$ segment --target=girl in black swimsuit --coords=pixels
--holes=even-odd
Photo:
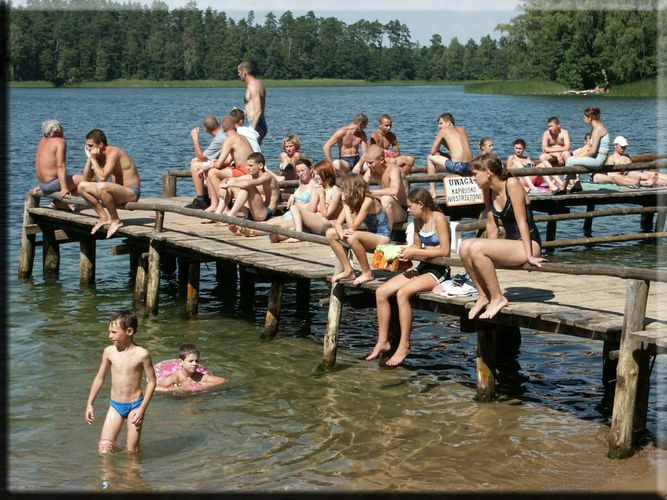
[[[539,233],[535,225],[530,204],[522,185],[516,178],[505,179],[501,159],[491,154],[484,154],[472,160],[469,167],[483,193],[487,217],[486,238],[465,239],[460,245],[459,254],[464,262],[465,267],[479,293],[479,297],[469,313],[469,318],[473,319],[485,308],[485,312],[480,315],[480,319],[492,319],[508,302],[501,290],[496,273],[496,265],[507,267],[517,267],[527,263],[540,267],[541,241]],[[499,221],[503,224],[506,234],[505,239],[499,239]]]

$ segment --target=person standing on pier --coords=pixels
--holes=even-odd
[[[541,238],[534,221],[530,202],[520,181],[514,177],[507,178],[500,158],[490,154],[484,154],[473,159],[470,166],[476,182],[482,191],[487,215],[486,238],[473,238],[462,241],[458,253],[479,294],[477,300],[469,312],[469,318],[473,319],[480,315],[480,319],[491,319],[509,302],[501,290],[496,272],[496,265],[508,267],[519,267],[526,263],[539,267],[544,259],[540,258],[541,250]],[[506,234],[505,239],[499,239],[499,222],[502,222]],[[485,307],[484,313],[479,315]]]
[[[33,195],[44,195],[57,194],[61,197],[76,191],[77,185],[82,179],[81,175],[68,175],[66,165],[67,143],[65,138],[62,124],[58,120],[50,119],[42,123],[43,136],[40,141],[35,157],[35,169],[38,186],[31,191]],[[54,200],[53,204],[57,209],[70,210],[70,206],[59,200]]]
[[[99,221],[92,227],[91,234],[95,234],[103,225],[108,225],[106,238],[110,238],[123,224],[118,215],[117,207],[121,207],[130,202],[135,202],[139,200],[141,192],[140,187],[140,178],[134,161],[127,152],[118,146],[108,145],[106,136],[102,130],[93,129],[86,136],[86,143],[85,150],[88,160],[84,168],[83,180],[78,187],[79,193],[94,209],[99,216]],[[89,181],[97,176],[98,181]]]
[[[468,164],[473,157],[467,132],[464,127],[456,127],[454,117],[449,113],[443,113],[438,119],[439,132],[436,136],[432,145],[430,153],[427,163],[427,173],[434,174],[439,170],[445,170],[448,172],[460,175],[470,175]],[[436,186],[435,182],[430,182],[430,193],[435,200],[436,194]],[[449,150],[450,156],[444,154],[439,150],[442,144]]]
[[[244,111],[246,116],[251,122],[250,126],[256,130],[259,135],[258,141],[260,146],[268,131],[268,126],[265,117],[266,91],[263,82],[254,75],[254,67],[252,63],[247,61],[242,61],[237,68],[239,77],[246,85],[246,90],[244,96]]]

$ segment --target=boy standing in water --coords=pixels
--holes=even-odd
[[[156,386],[156,377],[149,353],[146,349],[135,344],[133,339],[137,328],[137,317],[129,311],[125,310],[115,313],[108,324],[109,338],[113,344],[104,349],[100,368],[92,383],[85,413],[86,422],[91,425],[94,418],[93,403],[104,383],[107,371],[111,369],[112,384],[108,410],[102,430],[97,453],[104,454],[117,452],[123,450],[116,441],[121,431],[123,423],[127,419],[127,452],[136,454],[139,450],[139,444],[144,415]],[[147,383],[145,395],[141,393],[142,372],[146,373]]]

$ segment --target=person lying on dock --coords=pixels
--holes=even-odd
[[[290,134],[285,136],[282,142],[283,151],[280,153],[279,162],[279,170],[284,180],[296,180],[298,177],[295,170],[296,161],[302,157],[301,152],[301,142],[298,136],[294,134]]]
[[[77,185],[82,181],[82,176],[77,174],[73,176],[68,174],[66,165],[67,143],[61,122],[54,119],[47,119],[42,124],[43,136],[39,143],[35,157],[35,170],[38,186],[32,190],[32,195],[57,195],[61,198],[67,194],[77,194]],[[71,211],[72,207],[59,200],[53,200],[53,206],[58,209]]]
[[[408,175],[414,166],[415,160],[414,156],[402,155],[401,154],[395,134],[391,131],[393,123],[392,118],[386,114],[382,114],[379,119],[379,127],[371,135],[370,140],[370,144],[376,144],[385,150],[385,157],[394,158],[399,168],[403,171],[404,175]],[[357,173],[364,173],[363,170]]]
[[[221,213],[225,206],[224,201],[220,198],[219,193],[220,184],[223,179],[229,179],[242,176],[249,173],[249,169],[246,164],[247,159],[254,152],[251,145],[247,138],[238,133],[236,129],[236,120],[230,116],[226,116],[222,121],[222,128],[227,137],[224,143],[219,156],[217,160],[207,162],[204,166],[203,172],[207,177],[208,192],[211,200],[211,204],[206,210],[210,212]],[[223,202],[223,206],[219,205]]]
[[[93,129],[86,136],[86,142],[85,151],[88,159],[83,172],[83,180],[78,187],[79,194],[93,207],[99,217],[99,221],[92,227],[91,234],[95,234],[102,226],[108,226],[106,238],[110,238],[123,224],[118,215],[117,208],[122,208],[127,202],[138,202],[141,193],[140,179],[135,163],[128,153],[118,146],[108,145],[106,136],[102,130]],[[95,176],[98,181],[91,181]]]
[[[200,351],[192,344],[182,344],[179,349],[179,354],[180,362],[177,360],[168,360],[156,364],[155,369],[157,381],[156,392],[176,392],[187,391],[192,392],[204,390],[229,382],[226,378],[215,375],[200,364]]]
[[[518,178],[527,192],[534,194],[541,194],[548,190],[555,190],[559,189],[562,182],[557,176],[547,176],[538,175],[534,176],[518,176]],[[519,168],[531,168],[536,166],[530,157],[524,155],[527,148],[525,140],[518,138],[513,143],[515,154],[508,157],[506,164],[506,169]],[[544,161],[537,165],[540,167],[550,167],[551,163]]]
[[[300,232],[306,230],[314,234],[323,235],[330,229],[342,210],[342,192],[336,184],[336,174],[331,162],[324,160],[317,163],[313,170],[313,178],[315,182],[315,190],[316,210],[312,212],[310,206],[302,206],[295,204],[290,207],[293,222],[291,228]],[[271,241],[277,242],[287,238],[272,232],[270,236]]]
[[[471,163],[471,169],[475,177],[475,181],[482,190],[487,217],[486,238],[466,239],[462,241],[458,252],[479,294],[478,298],[469,312],[469,318],[473,319],[480,315],[480,319],[491,319],[509,302],[501,290],[496,272],[496,265],[515,267],[521,266],[526,263],[541,267],[541,238],[534,221],[530,202],[520,182],[515,177],[505,178],[501,160],[493,155],[485,154],[475,158]],[[505,239],[499,239],[499,222],[502,222],[506,234]]]
[[[261,153],[253,153],[248,156],[246,163],[249,175],[241,178],[227,178],[224,186],[234,193],[234,204],[226,215],[235,216],[242,210],[246,211],[248,219],[260,222],[270,219],[275,212],[280,196],[280,192],[274,175],[265,169],[265,156]],[[247,236],[253,235],[244,233],[247,229],[230,224],[229,229],[236,234]]]
[[[561,128],[559,119],[554,116],[547,119],[547,130],[543,133],[542,142],[542,153],[539,158],[540,162],[547,162],[556,166],[563,166],[571,155],[570,148],[571,147],[569,133],[566,129]]]
[[[444,113],[438,117],[438,123],[439,131],[434,140],[428,157],[427,166],[427,172],[430,174],[445,170],[452,173],[462,175],[469,175],[468,163],[473,157],[469,142],[469,137],[464,127],[456,127],[454,117],[449,113]],[[436,194],[436,186],[435,182],[430,182],[430,193],[435,200]],[[449,150],[449,155],[442,153],[440,149],[441,145]]]
[[[380,187],[371,191],[371,195],[379,200],[388,218],[390,227],[403,222],[407,221],[407,184],[403,171],[399,168],[394,159],[387,159],[384,150],[377,145],[370,145],[365,156],[365,160],[368,166],[368,170],[364,175],[364,179],[368,184],[372,178],[376,180]]]
[[[398,347],[392,357],[385,362],[388,366],[400,365],[410,353],[410,337],[412,326],[412,311],[411,298],[418,293],[430,291],[446,279],[449,269],[445,267],[433,265],[426,262],[421,262],[416,268],[394,276],[379,287],[376,291],[378,326],[378,339],[373,351],[364,359],[373,360],[391,349],[389,341],[389,329],[391,318],[390,298],[396,296],[398,307],[400,330],[400,339]],[[400,259],[449,257],[450,253],[450,232],[448,220],[444,214],[438,210],[433,199],[425,188],[415,188],[409,193],[408,200],[409,209],[414,219],[415,228],[413,244],[402,249],[399,255]]]
[[[596,173],[592,176],[594,183],[611,183],[623,186],[640,187],[646,187],[663,186],[667,185],[667,175],[661,174],[656,170],[635,170],[633,171]],[[628,165],[632,163],[631,158],[625,153],[629,144],[626,138],[622,136],[617,136],[613,142],[615,149],[614,153],[607,158],[605,165]]]
[[[283,215],[272,217],[265,223],[269,225],[277,225],[287,228],[293,228],[294,222],[291,208],[300,209],[306,212],[313,213],[316,209],[318,201],[314,190],[316,185],[311,173],[311,161],[305,158],[301,158],[296,161],[296,171],[300,184],[293,194],[290,195],[287,204],[288,211]],[[237,235],[252,236],[260,236],[266,234],[262,231],[231,225],[230,230]],[[285,237],[280,238],[278,234],[270,233],[270,238],[272,242],[278,242]],[[291,242],[299,242],[299,239],[288,238],[284,241]]]
[[[205,166],[210,160],[214,160],[218,158],[227,135],[222,130],[219,120],[214,115],[206,115],[203,121],[204,130],[213,137],[206,150],[202,151],[200,143],[200,128],[196,127],[191,131],[191,135],[195,151],[195,157],[191,160],[190,167],[193,184],[195,188],[196,195],[192,202],[184,208],[205,209],[211,205],[211,201],[206,189],[205,181],[206,177],[205,172]]]
[[[609,134],[604,124],[601,120],[600,109],[596,107],[589,107],[584,110],[583,121],[591,127],[591,145],[582,156],[578,157],[571,156],[566,162],[565,166],[583,166],[593,170],[599,169],[604,165],[608,155],[609,145]],[[571,180],[576,180],[570,192],[574,192],[581,191],[581,185],[576,174],[567,174],[562,188],[553,193],[559,195],[568,193],[567,188]]]
[[[364,155],[368,144],[367,137],[364,131],[368,124],[368,117],[363,113],[358,113],[350,124],[342,127],[335,131],[324,145],[323,150],[326,159],[331,162],[338,175],[347,172],[355,168],[360,162],[360,158],[359,147]],[[334,145],[339,145],[339,160],[333,160],[331,154],[331,150]]]
[[[342,242],[347,242],[355,255],[361,268],[361,275],[352,282],[356,286],[374,279],[371,271],[366,251],[374,250],[378,245],[389,243],[391,234],[391,227],[387,216],[379,200],[369,192],[368,185],[360,174],[347,174],[342,181],[342,192],[343,208],[333,227],[326,231],[326,236],[335,255],[342,265],[342,271],[332,277],[332,283],[344,279],[352,279],[355,275],[354,270]],[[366,226],[366,230],[360,230],[362,224]],[[343,224],[347,224],[347,228],[343,229]]]

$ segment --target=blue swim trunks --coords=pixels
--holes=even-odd
[[[346,161],[350,166],[352,168],[356,165],[359,160],[359,156],[357,155],[355,156],[340,156],[340,160]]]
[[[257,125],[256,129],[260,136],[259,143],[263,138],[268,132],[268,126],[266,120],[264,116],[262,116]]]
[[[140,201],[139,200],[141,194],[141,190],[139,186],[136,186],[128,188],[135,194],[136,198],[135,202],[136,201]]]
[[[38,188],[44,193],[42,194],[48,195],[60,191],[61,187],[59,179],[56,178],[46,183],[38,183]]]
[[[117,402],[111,399],[109,401],[110,406],[114,408],[118,412],[122,418],[127,418],[130,412],[135,409],[142,405],[144,398],[142,394],[139,399],[133,402],[123,403]]]
[[[453,173],[461,175],[466,175],[470,174],[469,167],[469,163],[462,161],[454,161],[446,158],[444,165],[447,171]]]

